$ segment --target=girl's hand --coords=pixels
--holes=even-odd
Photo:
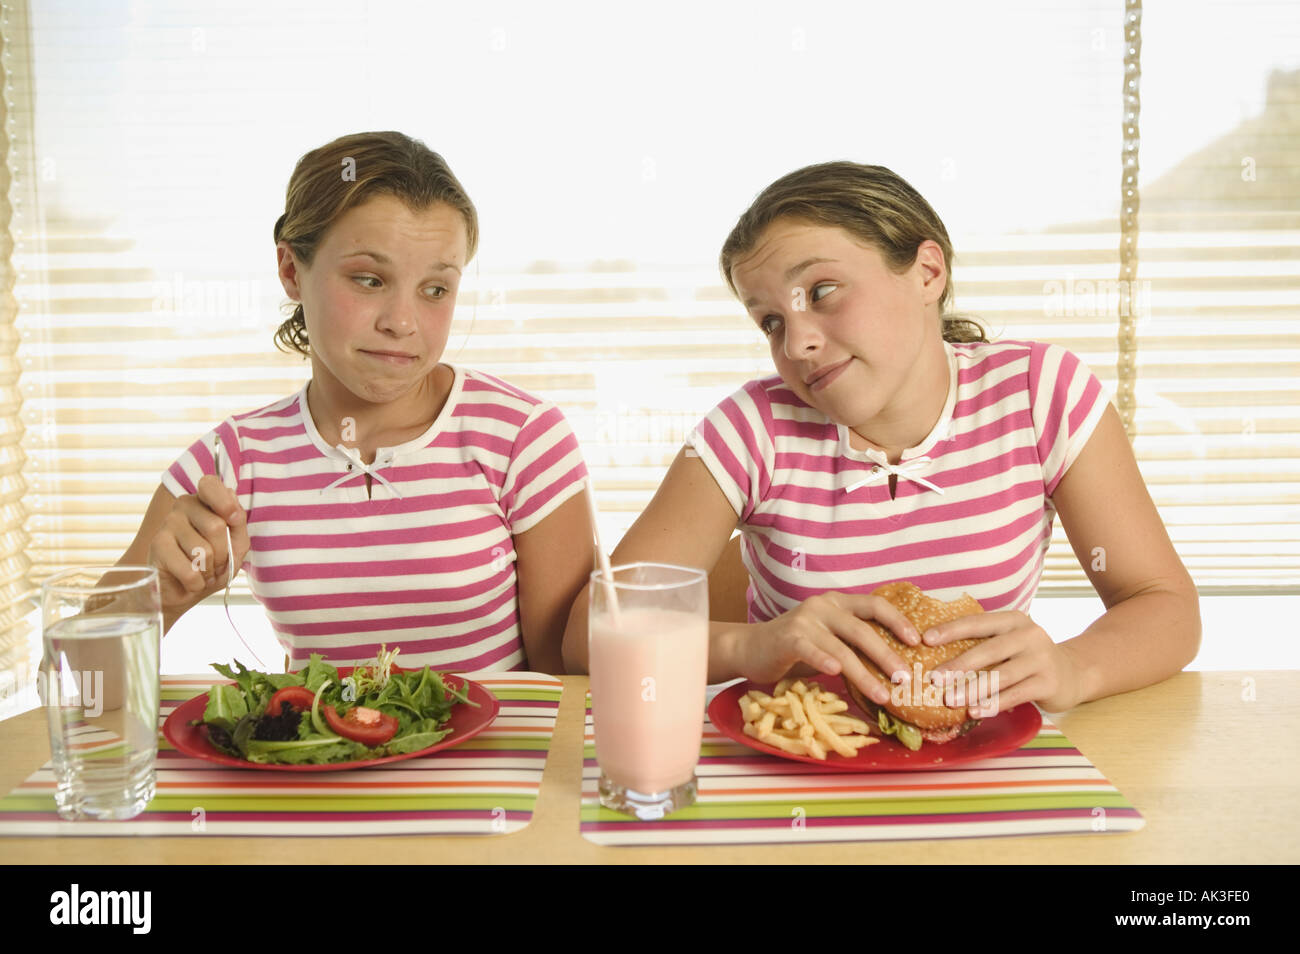
[[[197,494],[178,497],[160,529],[149,544],[148,563],[158,569],[163,614],[178,615],[208,596],[224,588],[227,580],[229,555],[226,549],[226,529],[228,525],[237,567],[241,565],[250,547],[245,514],[233,492],[227,488],[214,475],[204,475],[199,481]]]
[[[1026,615],[1016,610],[973,615],[937,625],[922,635],[926,645],[939,645],[965,638],[981,638],[980,644],[934,669],[929,676],[934,685],[946,685],[945,704],[951,706],[969,706],[974,718],[990,717],[1032,700],[1053,713],[1068,710],[1079,702],[1081,679],[1078,669],[1069,653]],[[997,675],[987,698],[971,698],[964,682],[956,681],[956,672],[971,673],[986,668]]]
[[[786,676],[797,664],[804,663],[816,671],[830,675],[841,674],[856,685],[870,698],[882,703],[890,701],[889,689],[867,670],[848,644],[857,647],[889,677],[901,672],[903,679],[910,679],[906,664],[864,620],[873,620],[887,628],[909,645],[919,644],[919,634],[896,607],[880,597],[831,591],[809,598],[793,609],[770,621],[752,626],[740,638],[737,648],[737,671],[746,678],[761,683],[774,682]]]

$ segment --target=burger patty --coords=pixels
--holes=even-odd
[[[981,720],[975,719],[969,719],[960,725],[942,729],[919,729],[923,740],[935,743],[945,743],[965,734],[979,724]]]
[[[969,719],[960,724],[944,728],[922,728],[889,713],[891,719],[916,727],[923,741],[939,744],[946,743],[967,733],[977,726],[983,720]],[[873,735],[880,732],[877,721],[881,707],[864,697],[855,689],[850,693],[854,699],[870,718],[869,724]]]

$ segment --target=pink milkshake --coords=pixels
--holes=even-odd
[[[643,818],[659,818],[694,801],[696,792],[695,768],[700,751],[706,696],[708,642],[707,575],[701,570],[646,563],[614,568],[612,588],[600,573],[594,573],[589,621],[589,664],[595,749],[601,772],[599,790],[603,806]]]
[[[624,609],[617,628],[608,614],[592,619],[589,654],[596,756],[603,772],[615,783],[641,793],[661,793],[692,779],[701,744],[707,676],[708,621],[696,614],[649,608]]]

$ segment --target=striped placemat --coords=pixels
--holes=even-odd
[[[1046,716],[1039,734],[1014,753],[936,772],[822,773],[815,765],[764,755],[724,737],[705,718],[696,803],[657,821],[643,821],[600,807],[597,791],[599,770],[595,757],[589,694],[587,700],[580,830],[586,839],[605,846],[856,842],[1135,831],[1146,823],[1138,812]]]
[[[561,697],[562,682],[554,676],[527,672],[465,673],[500,699],[500,712],[491,726],[464,744],[433,755],[350,771],[306,773],[229,768],[183,755],[172,748],[160,734],[156,795],[142,815],[127,821],[64,821],[55,813],[53,773],[49,762],[0,802],[0,835],[169,835],[310,836],[408,834],[505,834],[523,829],[532,819]],[[160,727],[175,706],[209,689],[219,676],[163,676]],[[95,745],[91,729],[84,742]]]

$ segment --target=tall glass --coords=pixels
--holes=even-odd
[[[591,574],[589,628],[589,668],[596,755],[601,770],[599,789],[601,805],[645,819],[658,818],[696,801],[696,767],[700,751],[706,699],[708,638],[709,634],[707,575],[703,570],[653,563],[634,563]]]
[[[52,577],[42,585],[43,653],[41,688],[47,710],[58,813],[65,818],[127,819],[139,814],[154,796],[160,694],[159,661],[162,620],[158,575],[154,567],[104,566],[69,569]]]

